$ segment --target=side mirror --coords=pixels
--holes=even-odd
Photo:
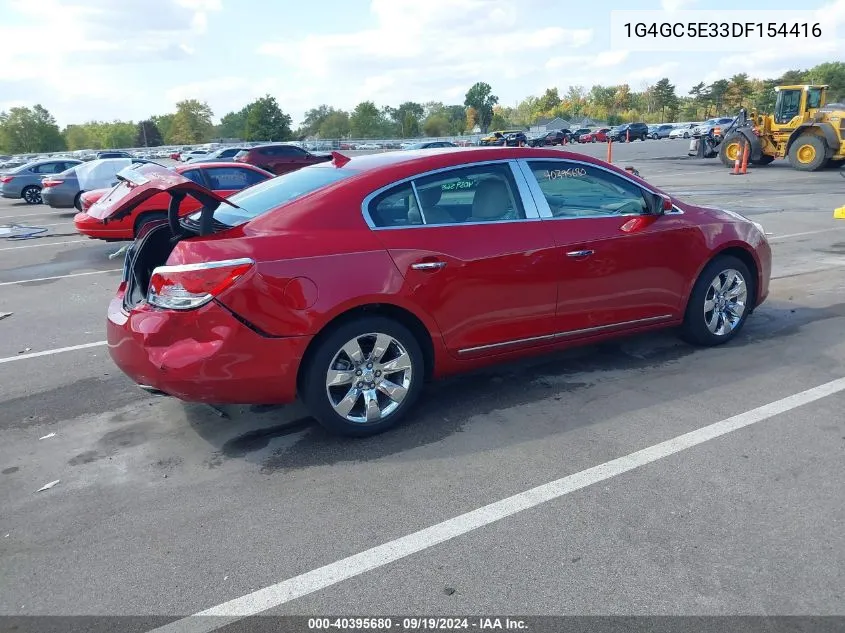
[[[652,199],[654,199],[653,208],[654,213],[658,215],[662,215],[673,210],[673,203],[670,196],[663,194],[655,194]]]

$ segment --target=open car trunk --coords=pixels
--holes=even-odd
[[[124,170],[118,175],[120,182],[110,193],[91,207],[89,214],[106,222],[110,219],[123,217],[128,214],[145,200],[163,191],[170,195],[167,220],[147,223],[125,255],[123,281],[127,284],[124,300],[124,307],[129,310],[145,300],[154,268],[164,265],[179,241],[190,238],[210,234],[230,227],[214,220],[213,213],[223,203],[237,207],[224,198],[194,182],[164,167],[154,164],[148,164]],[[180,204],[186,195],[194,197],[203,205],[198,217],[190,216],[179,219]]]

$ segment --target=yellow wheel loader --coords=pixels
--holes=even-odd
[[[827,104],[828,85],[792,85],[774,87],[777,94],[774,114],[759,114],[753,111],[749,117],[744,109],[732,125],[726,129],[722,140],[719,145],[719,158],[725,166],[732,167],[746,144],[750,147],[749,163],[753,165],[766,165],[778,158],[787,158],[794,169],[805,171],[817,171],[832,162],[845,160],[845,104],[837,103]]]

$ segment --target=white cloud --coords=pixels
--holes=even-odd
[[[220,0],[151,0],[116,2],[109,0],[7,0],[8,10],[0,27],[0,39],[4,48],[4,71],[0,79],[1,109],[22,98],[29,102],[42,101],[48,106],[61,105],[78,120],[90,120],[90,105],[86,110],[84,102],[97,101],[100,106],[111,104],[125,116],[127,102],[139,109],[149,97],[149,86],[140,86],[133,82],[132,71],[124,72],[115,68],[127,64],[167,63],[187,59],[194,53],[189,42],[202,34],[207,26],[207,13],[221,9]],[[136,116],[149,115],[146,108]]]
[[[593,29],[554,26],[534,27],[525,18],[527,12],[543,10],[543,4],[537,0],[391,0],[371,0],[370,7],[373,27],[362,31],[292,37],[288,31],[280,40],[259,44],[258,54],[276,58],[305,83],[331,82],[337,106],[350,108],[363,99],[384,103],[410,100],[429,101],[433,95],[441,95],[443,82],[467,82],[455,97],[462,96],[472,82],[480,80],[499,85],[542,71],[535,59],[546,50],[577,50],[593,42]]]
[[[660,79],[664,77],[671,76],[672,72],[680,66],[680,62],[667,62],[662,64],[635,69],[627,74],[631,79],[648,81]]]

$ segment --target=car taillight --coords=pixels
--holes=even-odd
[[[204,305],[228,288],[251,269],[256,264],[252,259],[243,258],[230,260],[183,265],[161,266],[154,269],[147,294],[147,302],[151,305],[162,308],[176,310],[191,310]]]
[[[0,183],[7,183],[12,181],[14,177],[12,176],[2,176],[4,177],[0,177]]]
[[[46,188],[58,186],[64,182],[63,180],[45,179],[46,180],[42,180],[42,187]]]

